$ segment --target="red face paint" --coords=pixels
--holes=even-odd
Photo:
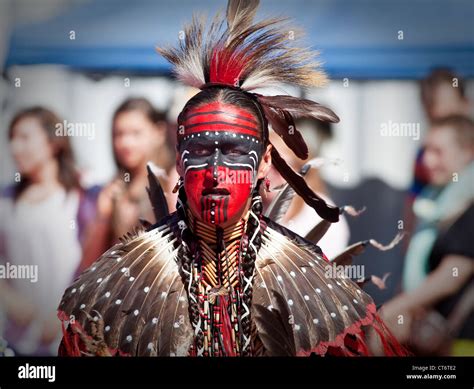
[[[189,206],[195,217],[203,222],[215,225],[222,225],[230,221],[237,221],[247,208],[249,199],[256,183],[256,177],[262,150],[261,135],[256,118],[248,111],[232,105],[214,102],[188,112],[179,135],[179,149],[185,189]]]
[[[184,185],[188,200],[188,205],[196,217],[203,222],[216,225],[221,225],[243,214],[247,207],[247,203],[253,188],[252,178],[249,170],[230,170],[225,167],[220,166],[217,168],[219,177],[230,177],[224,179],[216,185],[214,184],[213,171],[213,167],[203,170],[191,170],[185,177]],[[233,181],[231,176],[245,176],[243,182]]]

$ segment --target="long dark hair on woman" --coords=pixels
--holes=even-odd
[[[35,106],[19,111],[10,122],[8,136],[10,141],[14,138],[14,127],[21,121],[28,118],[32,118],[38,121],[40,125],[46,134],[55,151],[54,156],[58,164],[58,180],[65,190],[68,191],[75,189],[80,189],[79,177],[75,167],[73,151],[68,136],[57,136],[56,131],[58,124],[64,123],[53,111],[39,106]],[[27,188],[30,183],[28,177],[24,177],[15,185],[13,190],[15,200],[18,199],[22,192]]]
[[[112,117],[112,128],[115,127],[116,120],[120,114],[135,111],[142,113],[148,121],[156,125],[162,123],[166,124],[167,120],[166,113],[154,107],[148,99],[141,97],[131,97],[122,102],[115,111]],[[155,161],[159,166],[168,170],[170,164],[174,164],[174,157],[167,153],[168,147],[163,147],[163,150],[160,150],[160,153],[156,153],[160,161]],[[115,163],[119,172],[124,172],[127,170],[119,161],[114,150],[113,154]]]

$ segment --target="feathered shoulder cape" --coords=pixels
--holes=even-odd
[[[189,320],[187,294],[178,269],[177,248],[180,244],[179,221],[177,214],[173,213],[151,229],[131,235],[105,253],[66,290],[59,307],[59,316],[63,323],[64,337],[60,347],[60,355],[186,356],[193,339],[193,331]],[[252,305],[253,341],[256,355],[286,356],[318,354],[345,355],[369,355],[365,337],[366,329],[373,328],[381,336],[386,354],[399,354],[400,351],[378,317],[373,300],[348,278],[326,278],[327,259],[317,246],[267,218],[262,221],[262,243],[256,262]]]

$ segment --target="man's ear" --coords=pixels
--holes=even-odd
[[[266,149],[262,157],[258,170],[257,179],[262,179],[266,177],[271,166],[271,152],[272,146],[273,145],[269,144]]]

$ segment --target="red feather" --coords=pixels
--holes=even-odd
[[[245,55],[242,53],[233,53],[227,49],[220,46],[213,49],[210,67],[209,81],[212,83],[218,83],[233,86],[239,86],[239,82],[244,66],[244,61]]]

